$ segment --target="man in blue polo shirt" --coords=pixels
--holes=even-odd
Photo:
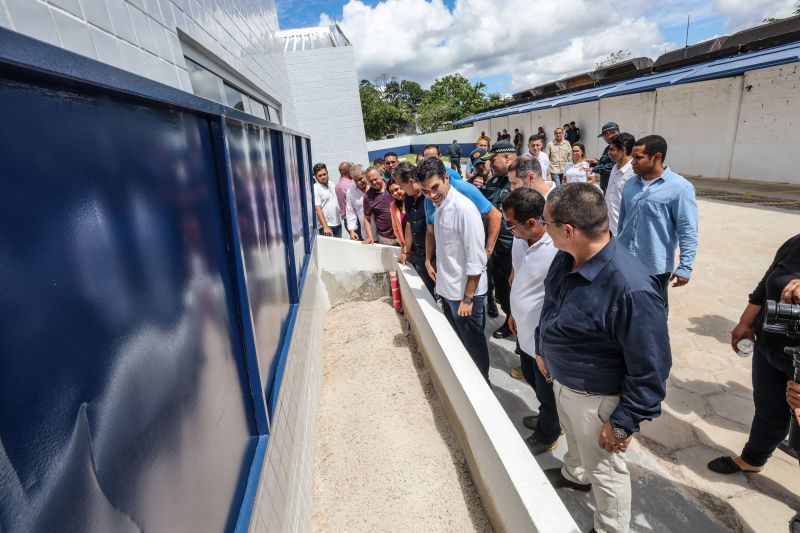
[[[658,279],[665,304],[668,308],[668,289],[670,280],[674,281],[673,288],[688,284],[691,275],[698,241],[698,217],[694,186],[684,178],[663,165],[667,150],[666,140],[657,134],[641,138],[633,144],[632,165],[635,175],[625,183],[620,208],[618,230],[618,241],[639,259],[649,273]],[[679,266],[675,268],[674,253],[680,247]]]
[[[544,282],[545,296],[536,337],[536,362],[544,376],[552,375],[558,415],[568,443],[563,468],[545,472],[555,486],[567,486],[584,491],[593,490],[595,499],[594,529],[603,532],[628,532],[631,513],[631,485],[624,453],[641,423],[659,416],[671,363],[671,355],[666,312],[658,287],[647,271],[609,232],[607,211],[603,194],[596,186],[586,183],[570,183],[556,188],[548,196],[540,222],[558,249]]]

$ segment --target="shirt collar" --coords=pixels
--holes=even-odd
[[[546,245],[552,242],[552,239],[546,231],[540,238],[540,239],[531,245],[527,247],[526,253],[529,253],[536,248]],[[525,241],[526,246],[528,241]]]
[[[615,251],[618,242],[612,237],[608,243],[596,254],[580,267],[572,273],[579,274],[588,281],[592,282],[606,266],[610,261]],[[568,256],[573,260],[569,263],[574,264],[574,258]]]
[[[452,203],[454,195],[459,193],[455,189],[451,183],[450,189],[447,194],[445,198],[440,205],[436,206],[434,203],[436,210],[441,209]]]
[[[662,175],[655,179],[653,182],[654,183],[658,182],[659,180],[663,180],[665,181],[669,179],[672,173],[671,169],[667,166],[665,166]],[[642,177],[637,175],[638,180],[641,185],[644,181]]]

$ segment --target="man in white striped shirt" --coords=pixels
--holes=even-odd
[[[436,249],[436,271],[434,276],[437,294],[441,295],[445,315],[483,376],[488,381],[489,365],[488,347],[484,333],[485,323],[485,295],[487,290],[485,236],[481,215],[473,202],[450,186],[450,179],[441,160],[436,157],[428,157],[418,164],[416,179],[421,186],[423,194],[434,204],[436,211],[434,226]]]
[[[347,190],[345,198],[346,212],[346,224],[351,240],[362,240],[366,243],[373,243],[373,238],[370,228],[364,224],[364,212],[363,205],[365,192],[367,191],[368,183],[363,167],[360,165],[350,165],[350,175],[355,184]],[[358,232],[360,228],[360,236]]]
[[[632,167],[632,153],[635,139],[630,133],[618,133],[609,139],[608,155],[615,163],[611,170],[605,197],[608,213],[610,231],[616,238],[618,231],[618,223],[623,191],[625,184],[634,174]]]

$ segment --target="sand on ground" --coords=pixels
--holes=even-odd
[[[332,309],[326,316],[324,331],[324,374],[318,411],[314,473],[314,531],[335,532],[386,531],[397,532],[488,532],[492,529],[469,472],[466,460],[418,351],[415,339],[406,320],[393,310],[387,299],[369,302],[347,302]]]

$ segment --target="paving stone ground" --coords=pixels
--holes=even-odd
[[[718,475],[707,470],[706,463],[718,455],[737,455],[746,441],[753,410],[750,358],[738,358],[729,345],[730,333],[747,302],[747,298],[770,264],[779,245],[800,231],[800,212],[757,205],[699,199],[699,248],[691,282],[685,287],[670,289],[670,337],[674,360],[662,416],[644,425],[628,452],[634,493],[632,531],[726,531],[787,532],[789,520],[800,508],[800,465],[783,451],[777,451],[761,474]],[[522,380],[511,379],[507,371],[519,364],[512,339],[490,340],[493,370],[490,375],[496,394],[523,437],[532,433],[521,424],[521,417],[536,411],[536,400],[530,387]],[[592,528],[592,497],[567,490],[560,494],[584,531]],[[536,457],[544,469],[560,465],[566,445],[562,436],[557,450]],[[783,198],[798,199],[797,189],[780,190]],[[502,323],[502,315],[486,325],[489,334]]]

